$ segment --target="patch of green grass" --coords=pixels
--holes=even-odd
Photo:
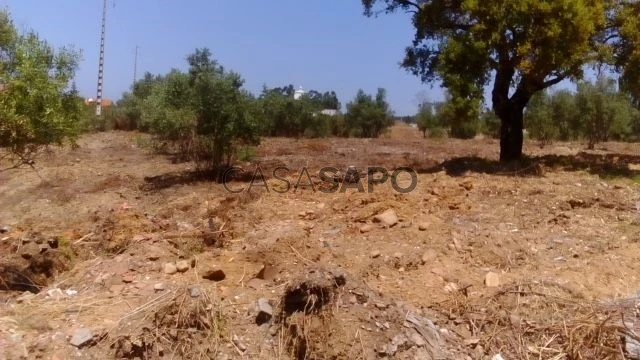
[[[58,239],[58,244],[60,251],[60,252],[69,262],[73,262],[76,256],[75,252],[72,248],[72,244],[70,239],[64,236],[60,236]]]

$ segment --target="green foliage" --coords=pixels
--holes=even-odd
[[[525,121],[531,137],[541,141],[542,145],[547,144],[554,140],[574,140],[585,138],[589,141],[589,147],[593,148],[597,142],[612,140],[631,140],[640,134],[637,127],[639,111],[633,108],[630,97],[617,90],[613,79],[599,78],[594,84],[587,82],[578,82],[578,90],[575,94],[566,90],[557,91],[549,94],[545,92],[536,94],[529,102],[525,116]]]
[[[618,38],[613,37],[617,40],[616,46],[618,50],[615,63],[622,76],[621,75],[620,83],[622,90],[630,94],[633,103],[636,108],[640,109],[640,33],[638,30],[640,27],[640,2],[628,2],[618,13],[616,20],[620,28]]]
[[[435,127],[430,129],[429,128],[427,136],[430,138],[445,138],[448,136],[447,131],[447,130],[441,127]]]
[[[480,131],[484,134],[489,136],[492,138],[499,138],[500,134],[500,119],[496,115],[494,111],[485,108],[481,111],[480,120]]]
[[[453,97],[449,97],[440,110],[438,115],[441,119],[439,122],[443,124],[447,124],[450,129],[450,134],[452,138],[468,139],[472,138],[477,134],[479,125],[480,105],[480,101],[474,98]]]
[[[559,133],[559,129],[554,120],[552,112],[550,96],[545,92],[539,92],[532,97],[527,107],[524,118],[526,128],[530,137],[536,140],[540,140],[541,146],[549,145],[553,140],[558,138]]]
[[[581,121],[585,134],[589,141],[589,148],[593,148],[597,142],[607,141],[611,139],[622,140],[631,132],[636,110],[631,107],[628,98],[616,91],[614,79],[605,78],[599,78],[595,84],[584,82],[578,84],[578,92],[576,96],[576,102],[579,109]]]
[[[439,122],[435,112],[435,104],[426,102],[420,105],[418,113],[416,116],[418,129],[422,132],[424,137],[426,138],[428,130],[434,129],[441,126]]]
[[[550,116],[550,120],[558,130],[554,132],[558,139],[563,141],[574,140],[578,139],[582,134],[582,127],[579,115],[580,110],[577,106],[574,94],[567,90],[561,90],[552,93],[549,97]]]
[[[566,79],[582,78],[584,65],[594,62],[615,63],[624,70],[628,85],[638,84],[639,38],[637,30],[640,23],[640,8],[637,2],[601,0],[517,0],[493,1],[468,0],[452,1],[362,0],[366,16],[377,14],[376,5],[380,4],[383,12],[407,11],[411,13],[415,34],[412,44],[406,50],[402,66],[426,82],[442,81],[444,87],[448,88],[454,97],[469,100],[482,97],[482,90],[493,76],[492,106],[502,123],[501,160],[507,161],[521,158],[522,152],[522,114],[532,95]]]
[[[138,128],[153,134],[158,142],[171,145],[176,148],[180,157],[185,160],[194,160],[200,166],[211,168],[230,164],[238,146],[258,143],[257,111],[254,105],[255,100],[252,95],[242,89],[243,81],[239,74],[227,71],[214,60],[209,49],[198,49],[186,58],[190,67],[187,73],[175,69],[162,76],[154,76],[148,73],[134,85],[131,93],[126,93],[118,106],[118,112]]]
[[[339,116],[330,116],[322,114],[321,110],[339,110],[341,105],[334,91],[322,93],[312,90],[298,99],[294,99],[294,89],[292,84],[284,87],[270,89],[265,87],[258,99],[258,103],[260,123],[260,133],[266,136],[303,137],[309,138],[324,137],[335,134],[332,130],[334,121],[338,120]]]
[[[0,62],[0,78],[2,82],[0,94],[0,160],[7,160],[14,167],[32,163],[34,156],[43,148],[49,145],[62,145],[67,141],[74,145],[78,132],[78,123],[81,117],[82,103],[74,86],[70,86],[80,58],[78,53],[66,48],[56,50],[34,32],[19,34],[7,11],[0,11],[0,51],[2,55]]]
[[[389,127],[394,124],[393,115],[386,100],[386,90],[380,87],[377,91],[375,98],[371,94],[366,94],[363,90],[359,90],[357,94],[353,100],[347,104],[347,112],[345,116],[345,120],[348,136],[355,137],[376,138],[384,132]]]
[[[255,147],[253,146],[241,146],[237,151],[237,155],[236,155],[238,160],[244,162],[251,162],[257,155],[257,151]]]

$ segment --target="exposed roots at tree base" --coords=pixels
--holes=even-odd
[[[331,358],[329,345],[329,338],[333,333],[332,325],[333,311],[332,306],[340,289],[346,282],[345,276],[341,274],[332,274],[331,272],[319,269],[312,269],[300,278],[293,281],[289,284],[281,300],[280,305],[278,322],[281,327],[287,349],[295,359],[317,359]]]

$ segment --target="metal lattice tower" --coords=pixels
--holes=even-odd
[[[96,116],[101,116],[102,110],[102,100],[103,84],[104,62],[104,50],[105,40],[106,24],[106,20],[107,0],[103,0],[103,9],[102,24],[101,35],[100,56],[99,61],[98,82],[97,86],[96,109]]]
[[[140,46],[136,45],[135,50],[134,68],[133,85],[134,87],[137,80],[137,73],[138,55],[138,51],[139,47]],[[132,90],[133,92],[133,87]]]

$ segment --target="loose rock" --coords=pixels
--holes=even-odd
[[[172,263],[165,263],[163,266],[163,272],[166,274],[171,275],[177,273],[178,270],[177,269],[176,265]]]
[[[156,283],[154,286],[154,290],[157,291],[164,291],[165,289],[165,285],[162,283]]]
[[[397,224],[399,220],[396,213],[393,209],[389,209],[382,213],[375,216],[373,221],[381,224],[386,227],[392,227]]]
[[[372,250],[370,254],[371,258],[376,258],[380,257],[381,253],[379,250]]]
[[[232,340],[235,345],[241,352],[245,352],[247,350],[247,346],[241,341],[242,340],[235,335],[234,335],[232,339]]]
[[[200,296],[201,294],[201,290],[199,287],[195,286],[192,286],[188,288],[189,293],[192,298],[196,298]]]
[[[202,277],[205,279],[218,282],[223,280],[226,278],[226,274],[221,270],[220,269],[216,269],[214,270],[209,270],[204,273]]]
[[[70,344],[74,346],[79,348],[87,344],[92,341],[93,337],[93,334],[91,330],[86,328],[80,328],[75,331],[70,341]]]
[[[176,264],[176,267],[177,271],[183,273],[189,270],[190,266],[188,262],[184,260],[180,261],[179,260]]]
[[[361,234],[362,233],[367,233],[373,230],[375,228],[370,224],[364,224],[366,225],[362,225],[359,230]]]
[[[270,321],[273,315],[273,308],[270,303],[268,299],[264,298],[260,298],[257,303],[258,314],[256,318],[256,324],[261,325]]]
[[[428,224],[426,223],[421,223],[418,225],[418,229],[421,231],[426,231],[428,228]]]
[[[436,260],[437,254],[432,250],[428,250],[424,252],[421,258],[422,265],[432,262],[435,258]]]
[[[497,273],[490,272],[486,274],[484,284],[485,282],[485,286],[490,287],[496,287],[500,286],[500,277]]]

